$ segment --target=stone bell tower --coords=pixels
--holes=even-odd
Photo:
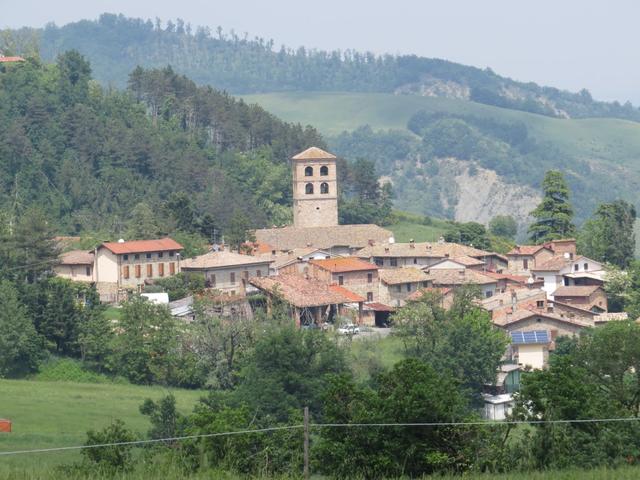
[[[312,147],[292,157],[293,183],[293,203],[294,227],[328,227],[338,225],[336,156],[316,147]]]

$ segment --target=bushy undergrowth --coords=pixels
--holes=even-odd
[[[39,372],[32,377],[33,380],[40,381],[60,381],[82,383],[113,383],[124,384],[129,383],[121,377],[112,377],[86,369],[83,365],[81,361],[69,358],[57,358],[53,357],[47,362],[42,365]]]

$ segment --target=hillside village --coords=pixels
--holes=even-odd
[[[186,26],[105,14],[97,21],[3,31],[0,37],[0,458],[0,478],[372,478],[411,478],[543,475],[574,469],[636,474],[640,459],[640,262],[637,251],[635,193],[637,107],[593,100],[587,90],[575,93],[514,81],[486,70],[415,56],[275,49],[272,43]],[[369,107],[397,117],[390,125],[407,130],[373,131],[388,120],[357,128]],[[302,98],[315,95],[336,103],[329,116]],[[325,125],[299,123],[299,110],[325,118]],[[615,135],[595,135],[603,123],[615,120]],[[285,114],[260,102],[277,91],[275,101]],[[106,77],[127,88],[100,86]]]
[[[602,263],[578,254],[575,239],[557,239],[538,245],[518,245],[505,254],[481,250],[471,246],[443,241],[396,243],[392,232],[376,225],[338,225],[336,156],[316,147],[312,147],[291,157],[294,225],[255,231],[255,240],[245,243],[240,252],[215,244],[207,254],[183,259],[181,245],[170,238],[107,242],[90,251],[74,250],[62,254],[55,271],[59,277],[95,284],[102,302],[118,304],[133,294],[141,294],[156,302],[167,303],[173,314],[185,321],[193,320],[193,296],[168,302],[168,296],[145,292],[157,280],[183,273],[203,275],[207,295],[220,302],[250,311],[253,297],[265,297],[267,309],[277,300],[286,303],[293,323],[302,328],[337,329],[344,324],[366,327],[392,328],[393,312],[411,302],[419,301],[425,293],[436,292],[445,308],[451,307],[456,289],[467,286],[478,288],[480,306],[490,313],[494,325],[508,333],[511,339],[497,381],[502,383],[486,390],[486,415],[492,419],[504,419],[513,404],[512,394],[518,386],[504,384],[519,369],[544,369],[559,337],[578,335],[583,329],[627,318],[625,313],[609,313],[604,287],[607,273]],[[500,374],[506,368],[510,376]]]

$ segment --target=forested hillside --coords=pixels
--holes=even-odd
[[[348,158],[365,157],[375,162],[379,173],[393,181],[396,207],[418,213],[465,221],[474,220],[486,223],[495,215],[508,214],[517,218],[524,228],[529,213],[539,201],[539,190],[545,171],[558,168],[564,172],[572,191],[578,223],[589,217],[599,203],[620,198],[639,204],[638,187],[640,179],[640,123],[615,119],[561,119],[500,108],[462,100],[365,93],[294,92],[243,96],[249,102],[256,102],[286,120],[312,123],[323,133],[333,151]]]
[[[376,55],[349,50],[329,52],[276,46],[272,40],[243,38],[234,33],[225,33],[219,28],[215,33],[204,27],[193,27],[180,20],[166,22],[127,18],[121,15],[103,14],[97,21],[85,20],[60,27],[49,25],[43,29],[24,29],[5,33],[0,47],[7,53],[24,53],[38,49],[44,60],[51,61],[59,54],[75,48],[92,62],[97,80],[106,85],[125,86],[128,73],[137,66],[160,68],[170,65],[178,72],[185,74],[200,84],[206,84],[235,93],[287,91],[326,91],[381,92],[462,99],[507,108],[532,112],[560,118],[611,117],[640,120],[640,111],[629,104],[596,102],[586,90],[574,93],[530,83],[517,82],[499,75],[488,69],[480,69],[443,60],[406,55]]]
[[[251,106],[208,87],[200,87],[169,69],[157,70],[137,70],[132,74],[128,92],[103,89],[91,80],[90,65],[76,51],[61,55],[56,64],[46,65],[36,60],[0,67],[0,213],[11,221],[33,206],[43,209],[52,227],[59,232],[72,233],[103,231],[112,234],[137,236],[166,234],[179,227],[209,235],[214,228],[223,233],[236,217],[251,227],[288,221],[290,213],[290,172],[287,159],[294,153],[311,145],[325,146],[322,138],[314,128],[282,122],[256,105]]]

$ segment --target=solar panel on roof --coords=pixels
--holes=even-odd
[[[513,344],[538,344],[549,343],[549,335],[548,331],[519,331],[511,332],[511,338]]]

